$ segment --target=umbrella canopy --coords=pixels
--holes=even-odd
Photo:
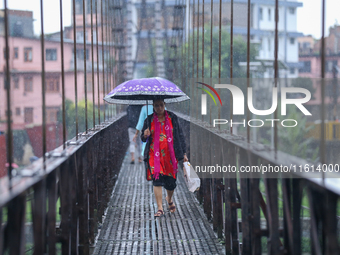
[[[153,77],[151,78],[134,79],[125,82],[121,84],[114,89],[108,94],[104,98],[105,101],[109,103],[120,104],[139,105],[146,104],[152,104],[152,99],[164,99],[165,103],[172,103],[184,101],[191,99],[183,92],[173,83],[163,78],[157,77]]]

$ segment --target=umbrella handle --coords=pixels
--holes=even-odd
[[[150,130],[149,126],[150,127],[148,119],[148,100],[146,100],[147,112],[147,128],[149,128],[149,130]]]

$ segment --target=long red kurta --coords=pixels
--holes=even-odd
[[[174,174],[173,173],[173,167],[171,159],[170,152],[168,148],[168,143],[165,130],[165,120],[161,122],[159,142],[160,156],[161,154],[160,161],[160,174],[163,175],[170,176],[176,179],[176,175]],[[149,164],[151,169],[149,169],[148,174],[148,179],[151,180],[151,174],[153,174],[154,170],[154,141],[158,138],[153,137],[155,136],[155,124],[153,119],[151,122],[151,130],[152,142],[150,146],[149,155]],[[171,119],[169,115],[169,124],[171,128],[171,132],[173,132],[173,127]]]

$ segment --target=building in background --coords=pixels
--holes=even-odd
[[[4,72],[6,65],[6,56],[9,55],[10,79],[11,92],[10,102],[12,121],[12,127],[15,136],[29,137],[29,139],[23,138],[33,149],[32,153],[37,156],[42,156],[41,138],[38,142],[36,137],[42,137],[42,131],[43,114],[42,97],[42,54],[40,38],[34,37],[32,11],[24,11],[9,10],[9,51],[6,52],[4,34],[0,33],[0,128],[0,132],[7,132],[7,93],[4,80]],[[92,103],[93,93],[95,93],[95,99],[94,104],[103,106],[104,86],[107,93],[113,86],[113,79],[109,70],[109,59],[113,57],[113,51],[109,51],[106,43],[98,43],[98,58],[96,44],[94,44],[94,60],[92,64],[91,39],[90,37],[86,39],[86,50],[84,55],[84,41],[77,41],[77,47],[76,51],[77,61],[77,94],[78,102],[84,100],[86,88],[88,101]],[[45,66],[45,107],[46,115],[47,151],[51,150],[62,144],[62,128],[59,117],[62,106],[62,84],[61,61],[61,48],[60,33],[56,33],[45,38],[44,60]],[[73,38],[69,36],[73,33],[65,33],[64,44],[64,67],[65,97],[71,101],[75,102],[74,47]],[[21,159],[16,158],[16,164],[29,164],[29,156],[22,155]],[[0,12],[0,22],[4,22],[3,12]],[[79,127],[79,131],[84,131],[85,127]],[[84,63],[87,70],[85,76],[84,69]],[[84,115],[83,111],[79,113],[80,117]],[[25,131],[27,135],[23,135],[21,131]],[[98,75],[100,85],[98,90]],[[92,66],[94,72],[92,77]],[[97,59],[100,64],[97,66]],[[103,78],[103,71],[106,72]],[[5,143],[0,146],[5,147]]]
[[[296,1],[280,1],[279,12],[278,33],[279,31],[278,40],[278,59],[287,66],[287,69],[280,71],[279,76],[281,78],[296,78],[298,75],[298,69],[300,66],[298,56],[298,43],[297,38],[303,34],[297,31],[297,8],[302,7],[302,3]],[[252,12],[253,21],[251,34],[254,36],[253,41],[259,43],[259,49],[260,49],[258,58],[262,60],[274,60],[275,40],[275,1],[266,1],[269,3],[265,3],[262,1],[255,1],[252,7],[253,13]],[[263,76],[268,77],[273,77],[271,69]],[[243,27],[241,32],[246,32]]]
[[[312,53],[313,53],[314,47],[316,40],[311,36],[313,35],[309,35],[305,36],[297,38],[298,42],[299,52],[299,56],[302,55],[306,55]]]
[[[202,2],[198,11],[197,3],[190,13],[185,0],[173,1],[166,0],[162,1],[155,1],[135,0],[127,2],[122,8],[126,8],[127,20],[121,21],[118,8],[120,1],[112,0],[113,17],[118,25],[112,31],[118,32],[122,24],[126,24],[125,39],[125,44],[114,42],[118,52],[118,47],[124,48],[126,55],[126,64],[125,68],[130,78],[146,76],[148,69],[155,75],[163,71],[158,69],[158,65],[164,64],[165,76],[172,80],[176,78],[175,63],[180,58],[178,50],[183,42],[180,38],[186,29],[187,32],[203,25]],[[279,12],[279,41],[278,58],[280,62],[279,78],[293,78],[298,77],[298,70],[301,66],[298,59],[298,43],[297,38],[303,35],[297,31],[297,8],[302,7],[302,3],[295,0],[280,1]],[[251,42],[258,45],[259,52],[257,58],[261,63],[266,63],[265,67],[266,71],[261,75],[265,78],[273,78],[274,70],[269,63],[273,63],[274,59],[275,43],[275,1],[252,0],[251,5],[251,26],[250,30]],[[246,41],[247,29],[247,2],[243,0],[234,0],[234,36],[242,36]],[[230,31],[231,15],[231,0],[222,0],[222,30]],[[211,15],[211,1],[205,1],[204,26],[210,25]],[[215,2],[213,10],[213,26],[216,30],[219,25],[219,3]],[[80,7],[82,7],[82,1],[76,1]],[[79,39],[83,32],[79,30]],[[76,17],[82,17],[81,13]],[[199,25],[197,19],[201,20]]]
[[[10,37],[21,37],[32,38],[34,37],[33,24],[33,12],[31,11],[12,10],[8,10],[9,33]],[[5,34],[4,27],[5,29],[4,22],[4,10],[0,10],[0,36],[4,36]]]
[[[298,43],[297,38],[303,35],[297,29],[297,8],[302,7],[302,3],[293,0],[289,1],[279,1],[279,8],[278,37],[278,59],[282,64],[279,73],[279,78],[294,78],[298,76],[298,69],[300,66],[298,58]],[[275,1],[267,1],[255,0],[251,2],[250,41],[258,45],[259,52],[257,58],[260,62],[273,62],[275,49]],[[238,0],[234,0],[234,35],[242,36],[246,41],[247,31],[247,19],[248,6],[246,1]],[[224,16],[223,23],[230,28],[231,16],[231,7],[230,0],[225,0],[223,8],[226,10],[223,14]],[[263,74],[263,78],[270,78],[274,77],[274,68],[265,68],[267,69]],[[217,26],[218,19],[219,15],[216,10],[214,21],[214,25]],[[210,7],[207,3],[207,12],[210,13]],[[209,14],[206,20],[210,20]]]
[[[331,120],[338,120],[340,116],[338,106],[337,106],[340,101],[338,99],[339,92],[338,83],[340,72],[339,65],[340,67],[340,26],[336,25],[329,29],[329,36],[325,38],[325,81],[325,91],[326,119]],[[313,84],[315,90],[314,99],[309,102],[309,104],[314,110],[313,117],[316,119],[320,119],[319,107],[321,103],[321,40],[316,40],[310,36],[299,38],[300,43],[299,56],[299,60],[303,66],[299,70],[299,77],[304,78],[310,78]]]
[[[299,77],[320,78],[321,76],[321,40],[317,40],[310,36],[306,36],[304,37],[298,38],[299,42],[299,60],[302,65],[299,71]],[[337,67],[339,66],[340,52],[340,26],[336,25],[329,28],[329,36],[325,38],[325,52],[326,50],[325,59],[325,78],[333,78],[337,73]]]

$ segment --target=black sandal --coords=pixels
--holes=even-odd
[[[176,207],[173,202],[169,203],[167,198],[169,197],[166,197],[166,201],[168,202],[170,212],[173,213],[176,211]]]
[[[159,217],[164,215],[164,214],[163,210],[159,210],[155,213],[157,214],[154,214],[154,217]]]

